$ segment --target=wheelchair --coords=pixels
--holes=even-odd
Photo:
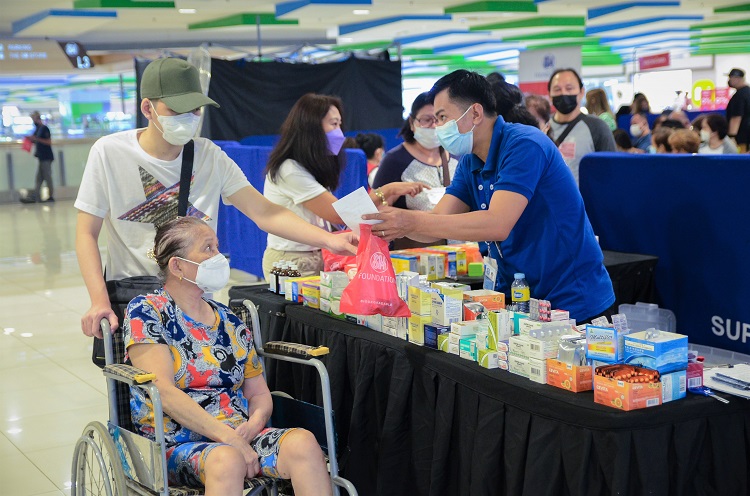
[[[106,426],[96,420],[88,424],[75,446],[71,474],[71,496],[108,496],[142,495],[182,496],[203,494],[203,488],[172,487],[168,486],[163,411],[158,389],[152,382],[154,375],[123,363],[125,350],[121,331],[111,334],[108,320],[103,319],[101,323],[105,344],[106,365],[103,370],[108,386],[109,421]],[[273,392],[273,414],[269,423],[276,427],[304,427],[313,433],[327,457],[333,493],[338,496],[342,487],[351,496],[359,494],[352,483],[339,475],[333,412],[331,405],[330,384],[326,366],[316,357],[329,353],[327,348],[279,342],[262,343],[257,310],[251,300],[233,300],[229,306],[253,332],[255,349],[262,362],[266,359],[275,359],[314,367],[319,374],[322,392],[323,407],[294,400],[283,393]],[[151,398],[154,410],[156,440],[152,440],[135,433],[131,422],[129,403],[129,386],[141,387]],[[270,495],[289,494],[291,483],[263,476],[245,480],[245,495]],[[292,425],[286,422],[298,422],[302,424]]]

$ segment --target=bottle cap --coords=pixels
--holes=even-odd
[[[523,273],[515,273],[514,276],[515,279],[525,279],[525,274]]]

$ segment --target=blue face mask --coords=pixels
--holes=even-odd
[[[436,127],[437,138],[440,143],[450,154],[458,156],[468,154],[472,152],[473,144],[473,131],[474,127],[466,133],[459,133],[457,121],[462,119],[472,108],[471,105],[460,118],[449,121],[443,125]]]
[[[648,153],[651,154],[656,154],[657,152],[656,148],[652,145],[649,145],[648,148]]]

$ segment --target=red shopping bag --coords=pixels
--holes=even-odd
[[[356,257],[357,263],[357,273],[355,277],[344,290],[341,297],[340,308],[342,313],[361,315],[371,315],[380,314],[384,316],[405,317],[411,316],[407,304],[399,298],[395,278],[394,270],[390,260],[390,256],[387,243],[380,238],[371,234],[372,225],[367,224],[360,224],[360,238]]]
[[[322,255],[324,263],[324,271],[346,271],[346,267],[347,265],[356,263],[356,257],[348,255],[338,255],[333,253],[326,249],[322,249]],[[336,232],[336,234],[351,232],[350,230]]]
[[[23,140],[22,145],[22,149],[27,152],[30,152],[34,143],[31,140],[27,135]]]

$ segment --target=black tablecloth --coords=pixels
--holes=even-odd
[[[332,353],[323,359],[329,369],[340,447],[350,451],[342,472],[365,495],[592,495],[747,495],[750,488],[750,402],[735,398],[727,405],[710,398],[693,396],[650,409],[623,412],[593,403],[593,392],[573,393],[532,382],[504,371],[484,369],[459,357],[409,344],[400,339],[329,317],[314,309],[289,305],[283,340],[328,346]],[[268,384],[307,401],[320,402],[315,372],[280,363]]]

